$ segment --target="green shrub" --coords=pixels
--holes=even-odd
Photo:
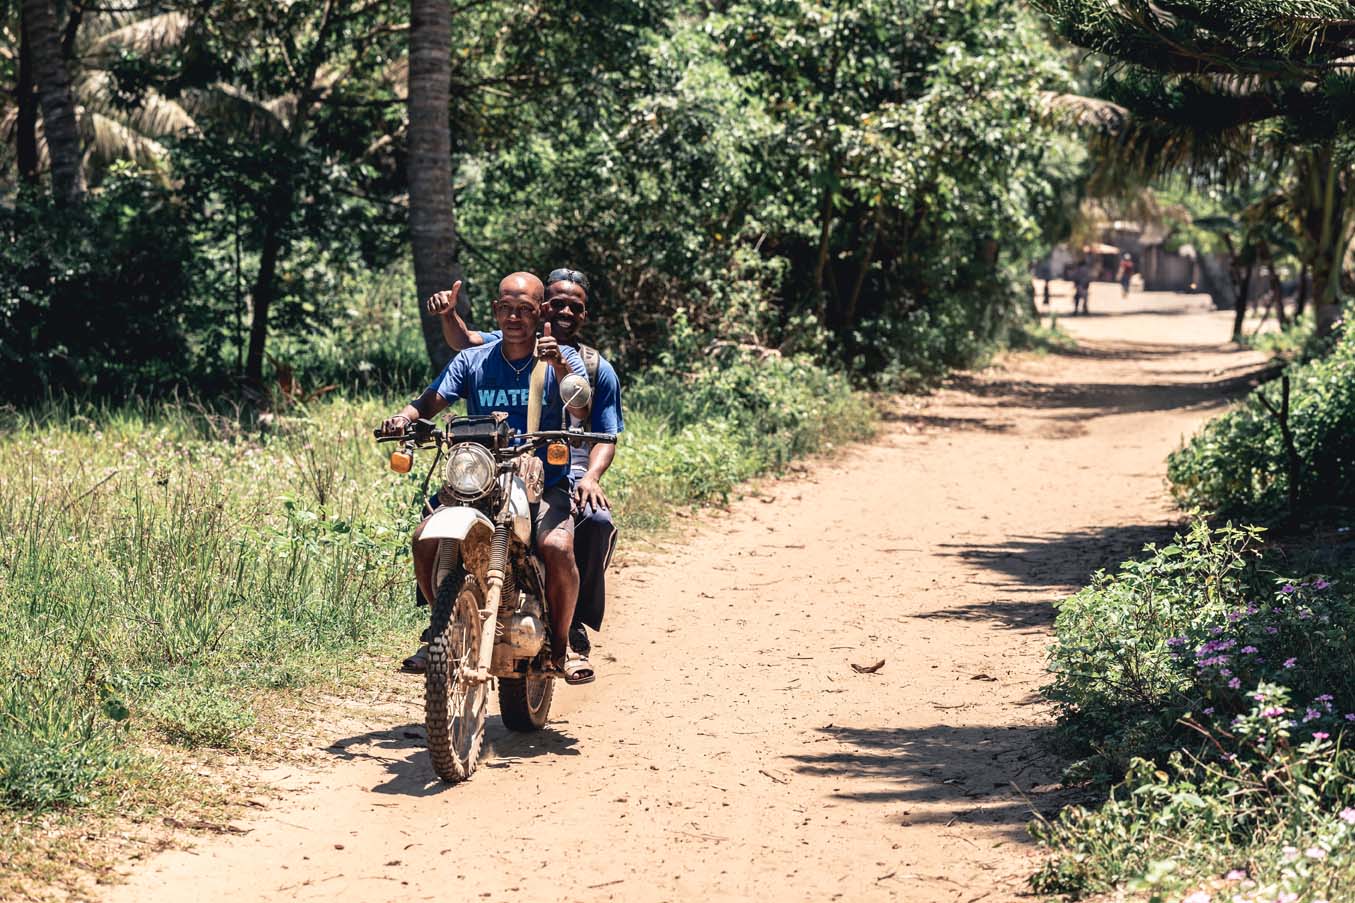
[[[1308,732],[1285,687],[1261,683],[1254,689],[1252,706],[1225,727],[1199,730],[1222,754],[1205,759],[1182,752],[1174,753],[1164,769],[1146,759],[1134,759],[1124,782],[1098,810],[1069,806],[1053,822],[1035,821],[1031,832],[1055,853],[1031,879],[1036,892],[1065,894],[1075,899],[1122,888],[1153,901],[1185,899],[1189,903],[1229,900],[1238,903],[1291,903],[1346,900],[1355,878],[1355,754],[1325,732]]]
[[[1355,879],[1355,858],[1346,837],[1355,829],[1355,792],[1348,787],[1355,761],[1342,747],[1355,718],[1355,571],[1296,579],[1277,575],[1272,561],[1297,561],[1297,551],[1263,549],[1257,528],[1211,527],[1197,519],[1186,535],[1111,574],[1098,573],[1091,586],[1061,604],[1050,658],[1055,681],[1045,692],[1059,704],[1059,737],[1082,759],[1069,769],[1069,780],[1124,781],[1101,808],[1070,807],[1053,823],[1038,822],[1032,830],[1055,854],[1033,879],[1037,891],[1077,897],[1121,887],[1166,900],[1161,894],[1192,889],[1207,894],[1226,889],[1244,901],[1309,900]],[[1285,850],[1320,850],[1310,857],[1289,855]]]
[[[1184,505],[1221,513],[1266,517],[1286,509],[1289,489],[1289,471],[1280,426],[1257,398],[1262,392],[1276,410],[1280,408],[1280,385],[1275,381],[1258,389],[1227,414],[1215,419],[1169,459],[1168,475],[1177,499]],[[1301,510],[1355,506],[1355,362],[1355,331],[1345,327],[1328,355],[1290,367],[1291,391],[1289,420],[1302,466],[1297,500]]]

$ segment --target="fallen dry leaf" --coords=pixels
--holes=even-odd
[[[856,673],[877,673],[884,665],[886,660],[882,659],[871,665],[859,665],[852,662],[851,666]]]

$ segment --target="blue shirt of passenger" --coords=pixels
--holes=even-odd
[[[619,380],[613,366],[600,354],[592,403],[589,432],[619,433],[624,430]],[[591,445],[576,448],[571,447],[571,480],[578,480],[587,472]],[[479,332],[485,346],[502,340],[502,331]]]
[[[481,415],[499,411],[507,412],[509,425],[520,431],[526,431],[530,376],[534,361],[531,356],[509,362],[501,351],[501,343],[497,341],[465,350],[452,359],[430,387],[449,404],[464,398],[468,415]],[[547,368],[544,387],[541,430],[561,429],[563,409],[553,368]],[[567,467],[546,464],[544,446],[538,453],[545,465],[545,486],[553,486],[567,475]],[[586,372],[581,359],[574,349],[561,345],[561,353],[571,371],[586,378]]]
[[[607,360],[599,355],[596,377],[593,392],[589,431],[605,433],[621,433],[624,429],[619,381],[615,370]],[[571,448],[571,479],[576,481],[584,475],[588,468],[591,446]]]

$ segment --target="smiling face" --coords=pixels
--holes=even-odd
[[[515,273],[502,280],[499,286],[499,292],[493,308],[497,323],[506,341],[514,344],[526,342],[534,337],[541,314],[543,287],[539,279],[529,273]]]
[[[577,283],[565,280],[552,283],[546,290],[546,304],[543,317],[552,324],[553,334],[562,342],[569,344],[576,344],[579,335],[587,320],[587,295],[582,286]]]

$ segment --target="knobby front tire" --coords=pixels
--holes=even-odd
[[[483,592],[475,578],[458,567],[446,576],[439,588],[434,605],[426,671],[425,705],[428,748],[434,771],[445,781],[456,783],[469,779],[477,764],[483,738],[488,683],[471,681],[470,676],[476,670],[482,626]]]

